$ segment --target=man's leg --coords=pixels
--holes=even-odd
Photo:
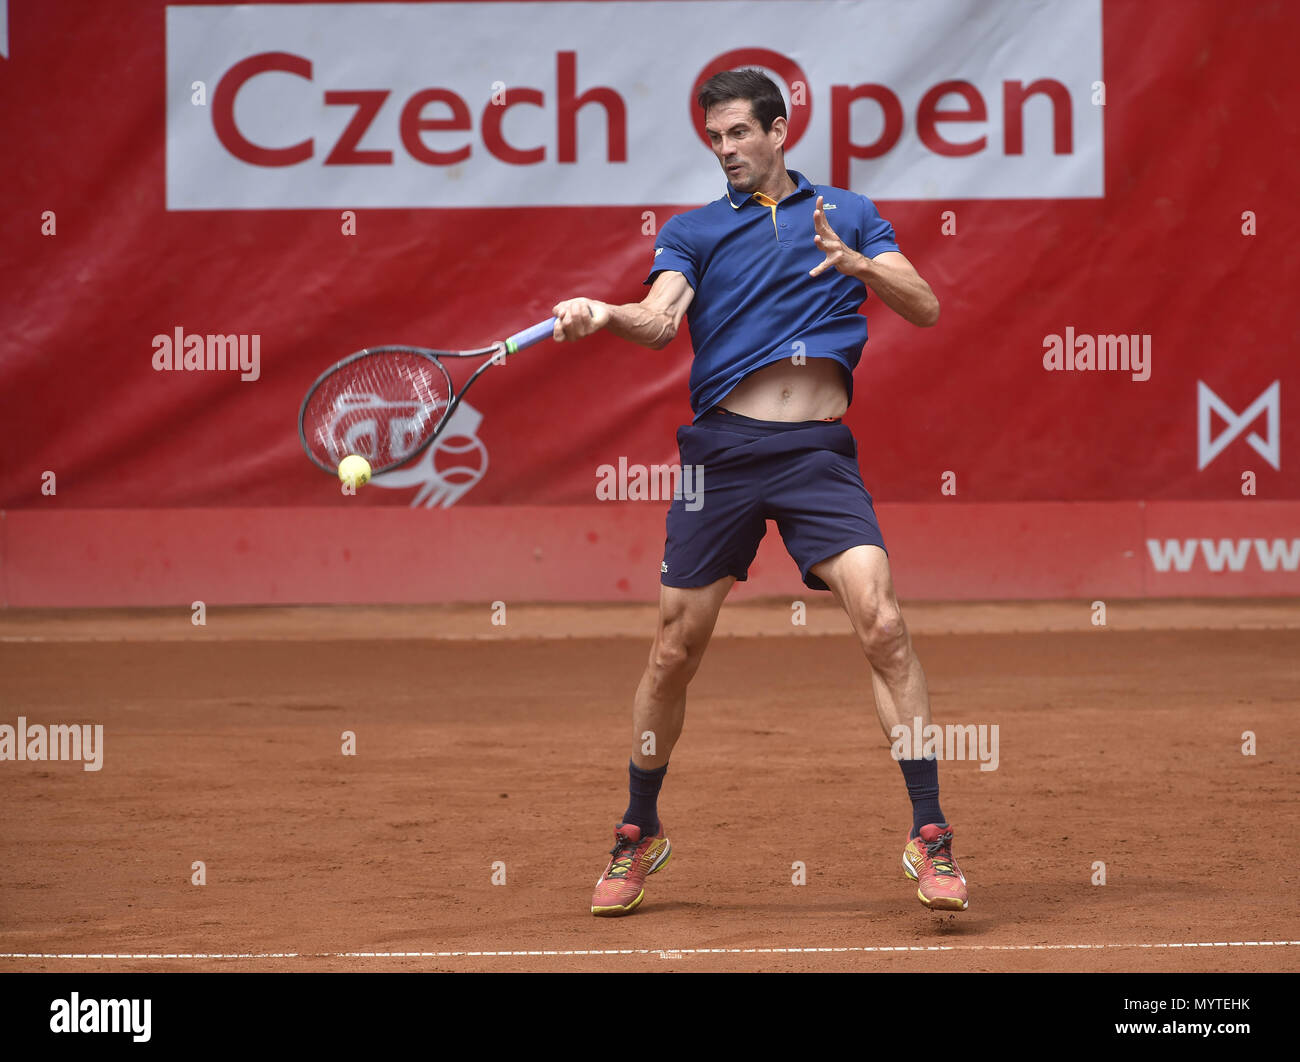
[[[726,577],[705,587],[687,589],[661,586],[659,621],[648,663],[637,690],[633,707],[633,764],[648,771],[666,765],[683,726],[687,686],[696,673],[714,629],[721,606],[735,579]],[[652,743],[644,736],[648,733],[654,737]],[[642,748],[652,748],[652,753],[644,753]]]
[[[851,548],[813,567],[810,571],[825,582],[847,613],[870,664],[878,718],[886,735],[893,740],[893,727],[902,723],[910,729],[914,718],[920,717],[922,728],[931,722],[928,690],[923,670],[915,652],[894,591],[887,555],[879,547],[864,545]]]
[[[638,687],[633,705],[633,748],[629,770],[630,803],[617,830],[610,861],[597,884],[592,903],[592,914],[609,916],[626,915],[636,908],[644,898],[644,880],[667,863],[672,851],[658,818],[657,799],[672,751],[680,735],[684,721],[687,686],[696,673],[714,629],[720,608],[735,579],[729,576],[701,588],[661,587],[659,622],[647,665]]]
[[[922,730],[932,722],[925,674],[917,657],[894,591],[887,555],[878,546],[855,546],[809,569],[826,583],[847,613],[870,664],[878,719],[887,737],[894,740],[894,727],[901,725],[911,731],[916,718]],[[966,882],[951,855],[952,832],[941,812],[938,797],[937,760],[921,757],[919,749],[914,749],[915,758],[899,761],[913,805],[914,823],[904,854],[904,872],[919,883],[918,899],[932,909],[965,910],[968,904]]]

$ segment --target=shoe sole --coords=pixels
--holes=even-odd
[[[618,917],[632,913],[643,901],[645,894],[644,887],[639,894],[628,904],[603,907],[592,906],[591,910],[592,914],[599,917]],[[665,851],[647,873],[647,877],[657,872],[667,865],[672,855],[671,842],[666,842]]]
[[[942,897],[934,899],[927,898],[918,887],[917,894],[918,900],[928,909],[933,910],[956,911],[964,911],[968,909],[969,901],[962,901],[955,897]],[[902,862],[906,877],[911,881],[918,882],[919,878],[904,852]]]

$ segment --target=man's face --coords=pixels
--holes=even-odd
[[[768,131],[764,132],[760,123],[754,116],[748,100],[734,100],[714,105],[706,114],[706,129],[712,148],[733,188],[740,192],[751,193],[760,189],[771,174],[779,165],[779,151],[784,142],[786,130],[785,119],[777,117]]]

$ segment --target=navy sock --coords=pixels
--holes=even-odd
[[[913,807],[913,823],[911,836],[916,836],[924,824],[946,824],[939,802],[939,787],[937,771],[937,759],[933,756],[920,759],[900,759],[899,763],[902,770]]]
[[[630,802],[621,823],[639,825],[643,837],[655,835],[659,829],[657,800],[667,769],[667,764],[653,770],[642,770],[629,759],[629,782]]]

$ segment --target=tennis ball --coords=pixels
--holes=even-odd
[[[366,459],[353,453],[344,458],[338,466],[338,474],[341,482],[355,489],[366,484],[371,479],[371,468]]]

